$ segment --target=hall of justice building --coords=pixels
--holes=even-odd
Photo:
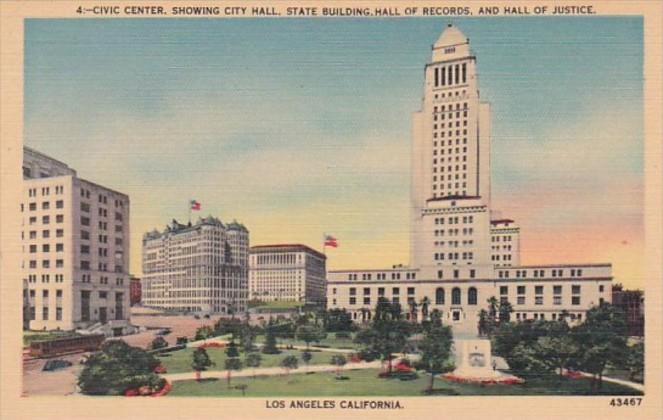
[[[63,330],[83,329],[110,334],[123,334],[133,329],[129,323],[129,199],[127,195],[78,177],[77,172],[66,164],[25,146],[23,156],[23,200],[20,205],[22,217],[23,270],[26,289],[26,324],[30,329]]]
[[[458,333],[477,334],[478,312],[487,307],[487,299],[494,296],[499,300],[508,300],[514,307],[512,317],[516,320],[533,319],[557,319],[564,309],[569,312],[571,319],[582,320],[587,310],[603,301],[610,301],[611,264],[549,264],[537,266],[520,265],[520,229],[517,223],[491,207],[490,165],[491,121],[491,105],[480,98],[476,57],[470,49],[469,41],[458,28],[448,25],[432,48],[432,60],[425,65],[424,91],[421,109],[412,115],[411,178],[410,263],[408,267],[398,266],[382,270],[349,270],[329,271],[327,277],[327,308],[346,308],[357,321],[368,321],[379,297],[402,304],[407,318],[421,317],[421,303],[426,297],[430,304],[427,311],[440,310],[444,320]]]
[[[249,232],[244,225],[235,221],[225,224],[216,217],[209,216],[194,223],[182,224],[174,220],[161,231],[155,230],[144,234],[142,256],[143,276],[141,280],[141,298],[143,306],[183,312],[224,313],[238,313],[247,310],[248,292],[248,262]]]
[[[277,244],[273,245],[251,246],[249,261],[249,280],[250,298],[266,302],[271,301],[294,301],[311,304],[324,304],[326,288],[326,256],[319,252],[305,245],[297,244]]]

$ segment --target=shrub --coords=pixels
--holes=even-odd
[[[103,344],[99,352],[90,355],[78,378],[78,384],[82,393],[90,395],[122,395],[127,389],[145,386],[155,387],[153,386],[160,383],[158,376],[153,373],[154,369],[160,364],[159,360],[144,350],[136,347],[132,347],[122,340],[112,340]]]
[[[156,350],[168,347],[168,344],[166,340],[161,336],[157,336],[151,343],[151,349]]]

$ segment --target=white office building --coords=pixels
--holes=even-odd
[[[251,247],[249,261],[249,280],[250,298],[266,302],[271,301],[294,301],[311,304],[319,304],[324,303],[326,288],[326,256],[319,252],[305,245],[297,244],[279,244],[277,245],[264,245]]]
[[[142,304],[145,306],[181,312],[226,313],[244,312],[247,308],[248,292],[248,264],[249,232],[245,226],[235,221],[227,224],[222,223],[218,218],[210,216],[199,220],[195,223],[181,224],[174,220],[162,231],[154,230],[144,234],[142,256],[143,276],[141,281],[142,289]]]
[[[25,146],[23,164],[23,200],[21,204],[24,281],[27,285],[28,307],[27,313],[29,328],[35,330],[62,330],[85,329],[103,326],[106,333],[123,334],[129,329],[129,196],[78,177],[76,171],[65,164]]]
[[[562,311],[567,310],[573,319],[583,319],[584,314],[591,306],[610,300],[611,264],[556,264],[536,266],[520,266],[520,229],[515,220],[504,217],[491,206],[490,170],[491,164],[491,106],[480,97],[476,57],[471,50],[468,38],[456,27],[449,25],[432,47],[431,61],[424,68],[424,91],[421,109],[412,115],[410,264],[383,270],[343,270],[328,272],[327,293],[328,308],[346,308],[356,321],[369,320],[378,297],[384,297],[403,306],[407,317],[421,319],[423,305],[429,311],[437,309],[457,333],[476,334],[479,310],[487,307],[487,299],[493,296],[500,300],[507,300],[514,306],[514,319],[557,319]]]

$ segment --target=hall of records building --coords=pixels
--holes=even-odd
[[[30,329],[63,330],[98,327],[110,334],[123,334],[133,329],[129,324],[129,196],[78,177],[77,172],[66,164],[25,146],[23,156],[23,201],[20,205],[22,216],[23,267],[26,298],[26,324]]]
[[[141,299],[144,306],[184,312],[229,313],[243,312],[247,309],[248,293],[248,264],[249,232],[245,226],[236,222],[225,224],[217,218],[210,216],[199,220],[194,224],[181,224],[174,220],[162,231],[154,230],[144,234],[142,256],[143,277],[141,281],[142,293]]]
[[[329,271],[327,277],[327,308],[346,308],[358,322],[369,320],[379,296],[401,304],[407,317],[421,319],[421,303],[426,297],[430,303],[427,311],[440,310],[444,322],[452,325],[456,333],[476,334],[479,310],[487,308],[487,299],[493,296],[514,306],[513,319],[557,319],[562,311],[568,311],[572,320],[582,320],[586,311],[593,306],[611,299],[610,288],[612,277],[611,264],[555,264],[531,266],[520,266],[519,228],[516,222],[491,209],[490,194],[490,104],[480,100],[475,57],[470,49],[469,41],[458,28],[448,25],[432,48],[432,61],[425,66],[424,96],[421,110],[412,115],[411,177],[411,216],[410,263],[409,267],[395,266],[391,269],[351,270]]]

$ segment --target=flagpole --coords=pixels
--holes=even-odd
[[[326,255],[326,233],[323,233],[323,255],[327,256]]]
[[[192,205],[191,200],[189,200],[188,205],[188,221],[190,225],[191,223],[191,215]]]

